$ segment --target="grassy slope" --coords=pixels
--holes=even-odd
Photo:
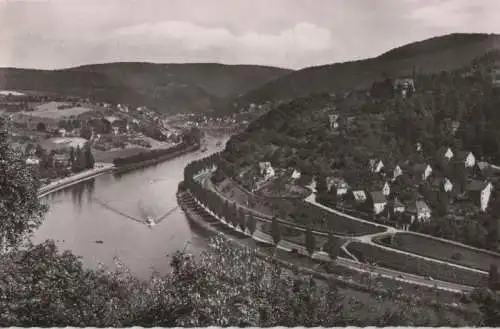
[[[260,101],[290,99],[319,92],[337,92],[352,89],[369,87],[375,81],[382,80],[385,74],[390,77],[411,75],[414,67],[418,73],[432,73],[459,68],[467,64],[474,58],[480,56],[489,50],[500,47],[500,36],[483,34],[452,34],[405,45],[385,53],[378,57],[369,59],[307,68],[285,75],[250,92],[241,98],[241,102]]]

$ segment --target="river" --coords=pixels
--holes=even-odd
[[[207,138],[207,152],[197,151],[160,164],[120,174],[114,173],[105,174],[89,181],[80,183],[49,195],[43,199],[50,207],[43,223],[34,235],[32,241],[38,243],[51,238],[61,250],[69,250],[81,257],[86,267],[95,268],[101,263],[113,269],[115,256],[125,263],[132,273],[141,278],[148,278],[154,270],[160,273],[166,273],[170,268],[168,255],[185,248],[196,255],[207,247],[207,239],[202,230],[192,227],[177,204],[176,195],[178,184],[183,178],[184,167],[190,162],[221,150],[227,138],[219,139]],[[148,216],[158,222],[155,226],[150,227],[138,221],[143,220]],[[216,147],[216,141],[222,141],[222,146]]]

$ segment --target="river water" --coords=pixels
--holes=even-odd
[[[113,269],[115,255],[138,277],[147,278],[154,270],[160,273],[165,273],[170,269],[168,255],[185,248],[195,255],[207,247],[207,239],[201,230],[191,226],[176,201],[177,184],[183,179],[183,168],[190,162],[221,150],[227,138],[219,139],[207,138],[207,152],[197,151],[157,165],[120,174],[112,173],[103,175],[89,181],[78,184],[45,197],[43,201],[51,207],[42,225],[35,233],[32,240],[35,244],[48,239],[53,239],[61,250],[69,250],[81,257],[84,264],[89,267],[94,268],[101,263]],[[148,216],[156,221],[161,220],[155,226],[150,227],[140,222]],[[222,141],[222,146],[216,147],[217,141]]]

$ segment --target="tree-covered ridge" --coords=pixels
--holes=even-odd
[[[239,168],[266,159],[277,167],[297,166],[304,172],[311,174],[343,168],[366,168],[368,159],[375,157],[389,161],[405,161],[416,154],[415,147],[417,142],[422,144],[424,157],[433,160],[439,147],[450,146],[456,151],[463,150],[472,151],[478,159],[500,161],[500,133],[495,129],[500,123],[500,97],[492,90],[491,69],[496,60],[500,60],[499,52],[491,52],[459,70],[430,75],[415,75],[416,90],[410,97],[402,97],[394,92],[391,80],[386,85],[387,93],[373,91],[377,85],[369,91],[333,96],[326,93],[299,99],[280,105],[250,125],[246,132],[231,139],[224,154],[229,164]],[[339,127],[337,131],[329,129],[328,114],[339,114]],[[451,134],[451,126],[455,120],[460,126],[455,134]]]

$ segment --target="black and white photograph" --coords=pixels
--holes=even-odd
[[[500,327],[500,0],[0,0],[0,327]]]

